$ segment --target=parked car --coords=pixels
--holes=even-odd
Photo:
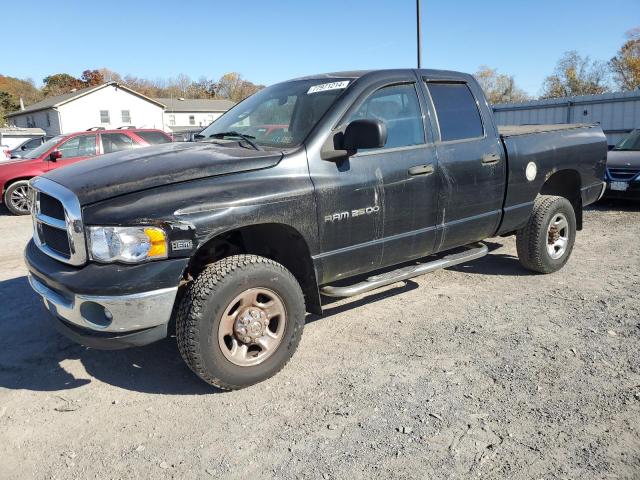
[[[91,132],[80,132],[53,137],[25,154],[20,158],[0,164],[0,184],[2,188],[2,200],[9,211],[16,215],[24,215],[29,213],[29,204],[28,185],[31,178],[56,169],[90,158],[105,154],[133,148],[171,142],[171,138],[160,130],[145,129],[143,130],[107,130]]]
[[[222,389],[238,389],[266,379],[282,369],[299,345],[307,312],[322,314],[322,296],[341,297],[356,295],[441,268],[472,261],[489,253],[482,239],[515,234],[519,260],[525,268],[541,274],[560,270],[570,258],[577,232],[583,228],[582,207],[598,200],[605,188],[606,137],[598,125],[539,125],[498,128],[480,86],[471,75],[445,71],[408,69],[327,74],[289,81],[265,88],[234,107],[201,132],[202,142],[157,146],[143,152],[123,152],[48,173],[32,181],[34,236],[24,251],[32,286],[44,299],[58,329],[76,341],[95,348],[121,348],[151,343],[166,337],[170,320],[175,319],[177,344],[184,361],[203,380]],[[287,124],[283,134],[263,140],[238,131],[244,126],[277,125]],[[359,341],[367,341],[365,332],[354,332]]]
[[[618,143],[613,149],[608,152],[607,159],[606,179],[607,185],[605,196],[609,198],[624,198],[636,200],[640,200],[640,129],[636,129]]]
[[[22,158],[26,154],[44,143],[52,138],[52,136],[41,136],[37,137],[31,138],[22,142],[17,146],[11,150],[10,154],[10,158]]]

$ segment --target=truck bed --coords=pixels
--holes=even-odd
[[[499,134],[503,137],[509,137],[533,134],[575,129],[595,126],[592,124],[533,124],[529,125],[510,125],[498,126]]]

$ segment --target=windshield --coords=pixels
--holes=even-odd
[[[613,150],[631,150],[636,151],[640,150],[640,130],[633,130],[628,136],[624,138],[615,146]]]
[[[63,139],[63,136],[56,136],[47,141],[38,147],[32,150],[25,153],[22,157],[24,159],[33,159],[37,158],[54,146]]]
[[[199,138],[206,140],[217,134],[220,139],[222,134],[234,132],[244,135],[257,144],[276,147],[291,147],[301,144],[308,134],[335,101],[345,90],[352,80],[339,78],[333,79],[330,83],[326,79],[300,80],[277,84],[262,90],[236,105],[201,132]]]

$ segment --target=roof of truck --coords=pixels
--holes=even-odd
[[[399,69],[378,69],[345,71],[331,72],[305,76],[294,79],[295,80],[311,80],[320,79],[343,78],[359,78],[367,74],[374,73],[387,73],[392,74],[402,72],[413,72],[418,71],[424,76],[435,76],[468,77],[468,74],[461,72],[445,70],[423,69],[401,68]]]

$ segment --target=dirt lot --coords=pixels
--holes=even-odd
[[[9,478],[314,478],[445,478],[564,479],[640,478],[640,206],[616,203],[600,206],[585,213],[585,230],[579,235],[572,259],[563,271],[549,276],[530,275],[517,264],[514,239],[492,239],[490,255],[476,262],[426,276],[363,297],[331,305],[325,318],[309,317],[300,348],[291,363],[275,378],[243,391],[224,393],[212,390],[183,366],[174,339],[131,351],[97,352],[71,343],[55,332],[40,301],[27,285],[21,251],[30,234],[30,220],[0,214],[0,478]]]

